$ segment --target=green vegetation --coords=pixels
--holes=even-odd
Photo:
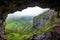
[[[28,40],[31,36],[35,34],[36,30],[36,29],[32,27],[33,23],[32,25],[33,21],[33,19],[29,17],[29,19],[27,19],[23,17],[21,18],[16,20],[15,18],[14,20],[12,19],[7,20],[5,30],[6,28],[6,31],[7,35],[5,36],[7,36],[9,40]]]
[[[39,30],[33,28],[32,25],[27,25],[27,26],[26,28],[24,24],[24,27],[21,23],[17,22],[14,22],[7,24],[6,27],[7,36],[9,40],[28,40],[31,36],[36,35],[37,35],[47,32],[51,30],[52,26],[50,27],[44,27],[43,29],[43,27]],[[54,25],[53,24],[53,26],[54,26]],[[20,28],[20,26],[21,26],[21,27]]]
[[[19,21],[15,22],[17,21],[13,22],[11,22],[6,25],[6,30],[8,39],[11,40],[26,40],[30,37],[35,34],[36,28],[35,30],[32,26],[32,23],[30,23],[31,21],[30,22],[26,22],[22,20]]]
[[[29,17],[29,19],[27,19],[24,17],[21,18],[16,20],[17,19],[12,20],[14,19],[9,19],[6,23],[6,29],[5,27],[7,35],[5,36],[7,36],[9,40],[29,40],[29,38],[30,38],[34,35],[39,35],[43,33],[45,33],[49,31],[52,31],[52,28],[56,26],[55,25],[53,21],[55,20],[52,20],[56,17],[53,15],[47,20],[46,24],[47,22],[49,25],[45,27],[41,27],[40,29],[37,29],[33,27],[33,19]]]

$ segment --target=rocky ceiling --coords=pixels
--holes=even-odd
[[[60,0],[0,0],[0,14],[4,13],[3,14],[5,13],[6,14],[14,12],[18,10],[19,11],[28,7],[31,7],[38,6],[42,8],[48,8],[53,9],[57,11],[60,11]]]

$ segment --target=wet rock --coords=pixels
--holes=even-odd
[[[41,35],[39,35],[29,40],[35,39],[33,40],[60,40],[60,34],[56,32],[48,32],[46,33],[45,33]]]

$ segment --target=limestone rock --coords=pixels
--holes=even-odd
[[[56,13],[52,10],[49,10],[39,15],[34,17],[33,22],[33,27],[39,29],[42,27],[50,26],[52,24],[50,23],[55,23],[55,17]]]

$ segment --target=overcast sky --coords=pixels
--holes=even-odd
[[[12,17],[16,16],[20,17],[21,16],[35,16],[40,14],[49,9],[43,9],[37,6],[33,7],[29,7],[25,9],[24,9],[21,11],[17,11],[12,14],[8,14],[8,17]]]

